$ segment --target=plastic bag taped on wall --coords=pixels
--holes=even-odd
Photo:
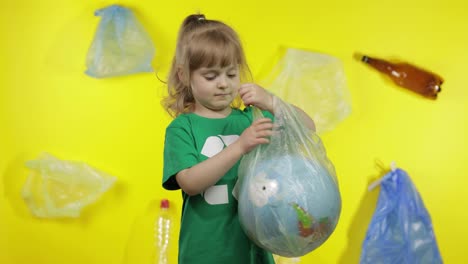
[[[135,16],[130,9],[116,5],[113,5],[96,11],[94,15],[102,17],[101,18],[92,43],[88,51],[86,63],[87,68],[86,72],[89,76],[99,78],[124,75],[143,72],[154,72],[151,65],[155,52],[154,45],[149,35]]]
[[[97,201],[114,183],[116,178],[91,167],[84,162],[68,161],[62,161],[44,152],[37,160],[31,160],[26,162],[26,167],[31,171],[22,190],[22,196],[30,210],[35,216],[43,218],[72,217],[78,217],[83,208]]]
[[[281,58],[273,69],[261,82],[267,89],[285,101],[299,107],[312,117],[316,125],[318,134],[332,130],[351,113],[351,97],[347,87],[346,79],[344,69],[340,60],[332,56],[325,54],[289,48]]]
[[[436,264],[443,263],[438,249],[432,224],[430,215],[424,205],[419,193],[406,172],[400,169],[395,169],[384,176],[381,184],[379,197],[375,211],[363,242],[360,263],[363,264],[391,264],[396,263],[407,264]]]

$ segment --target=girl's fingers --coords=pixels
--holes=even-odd
[[[238,91],[241,96],[242,96],[249,92],[252,89],[249,89],[249,86],[251,85],[247,84],[243,84],[239,89],[239,91]]]
[[[253,96],[252,93],[248,92],[246,94],[245,92],[242,96],[241,94],[241,98],[245,101],[246,100],[251,100]]]
[[[256,121],[259,122],[255,124],[255,127],[256,135],[260,137],[267,137],[272,135],[272,131],[273,125],[270,119],[266,118],[263,118]]]
[[[262,124],[257,127],[257,131],[259,131],[266,130],[271,131],[273,127],[272,124],[268,124],[269,123],[265,124]]]
[[[268,137],[272,135],[272,131],[270,130],[267,130],[263,131],[258,132],[257,136],[258,135],[260,137],[265,138],[263,137]]]
[[[263,117],[261,118],[260,118],[254,121],[254,123],[259,122],[257,123],[262,123],[267,122],[272,123],[272,120],[269,118]]]
[[[262,118],[261,118],[255,121],[256,122],[258,123],[256,124],[269,124],[273,125],[273,123],[271,119],[264,117]]]

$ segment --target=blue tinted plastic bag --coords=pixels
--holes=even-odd
[[[93,41],[89,49],[87,56],[87,68],[86,72],[89,76],[99,78],[131,74],[142,72],[152,72],[151,62],[155,54],[155,49],[152,41],[150,37],[145,31],[143,27],[129,9],[117,5],[114,5],[95,11],[95,16],[101,16],[101,20],[99,24]]]
[[[442,263],[442,261],[437,245],[429,213],[428,213],[418,192],[406,172],[400,169],[395,169],[384,176],[381,183],[381,188],[376,210],[369,226],[363,246],[360,263],[385,264],[395,263],[400,264],[429,264]]]

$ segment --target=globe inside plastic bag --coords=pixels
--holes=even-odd
[[[31,172],[24,185],[22,191],[22,196],[30,210],[35,216],[43,218],[70,217],[78,217],[82,208],[96,201],[112,186],[116,178],[93,168],[82,162],[66,161],[62,161],[44,152],[37,160],[26,161],[26,166]]]
[[[403,170],[399,169],[395,169],[384,176],[380,184],[381,188],[377,205],[363,243],[360,264],[389,263],[439,264],[443,263],[437,244],[430,216],[418,192],[407,173]]]
[[[350,94],[347,87],[343,66],[340,60],[329,55],[301,50],[289,48],[273,69],[261,82],[264,87],[282,99],[299,107],[312,117],[315,123],[318,134],[332,130],[344,119],[351,113],[351,103]]]
[[[275,103],[275,127],[269,144],[260,145],[242,158],[239,169],[239,216],[241,225],[249,238],[259,246],[277,255],[288,257],[298,257],[306,254],[323,244],[333,232],[337,224],[341,210],[341,199],[334,168],[326,156],[325,150],[320,139],[315,133],[304,126],[302,120],[293,107],[276,98]]]
[[[92,43],[88,51],[86,64],[87,68],[86,72],[89,76],[99,78],[131,74],[142,72],[153,72],[151,63],[155,54],[155,50],[154,45],[150,37],[134,15],[131,10],[117,5],[114,5],[95,11],[95,16],[101,16],[101,20],[99,24]]]

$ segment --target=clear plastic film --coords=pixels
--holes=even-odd
[[[322,142],[315,132],[307,128],[295,108],[275,97],[274,103],[275,115],[273,134],[270,138],[270,143],[258,146],[242,158],[239,169],[239,215],[241,224],[249,238],[261,247],[277,255],[288,257],[298,257],[304,255],[318,247],[326,241],[334,230],[338,221],[341,209],[341,199],[334,167],[327,157]],[[261,117],[261,111],[254,111],[254,119]]]
[[[23,187],[22,194],[23,198],[31,211],[35,216],[43,218],[72,217],[78,217],[82,208],[97,201],[101,196],[105,192],[112,186],[115,181],[114,177],[99,171],[82,162],[64,161],[58,159],[44,152],[37,160],[26,161],[26,167],[32,170]]]
[[[260,83],[270,91],[282,99],[299,107],[312,117],[316,125],[318,134],[332,130],[344,119],[351,113],[351,98],[347,86],[343,66],[340,60],[329,55],[301,50],[289,48],[273,69]]]

